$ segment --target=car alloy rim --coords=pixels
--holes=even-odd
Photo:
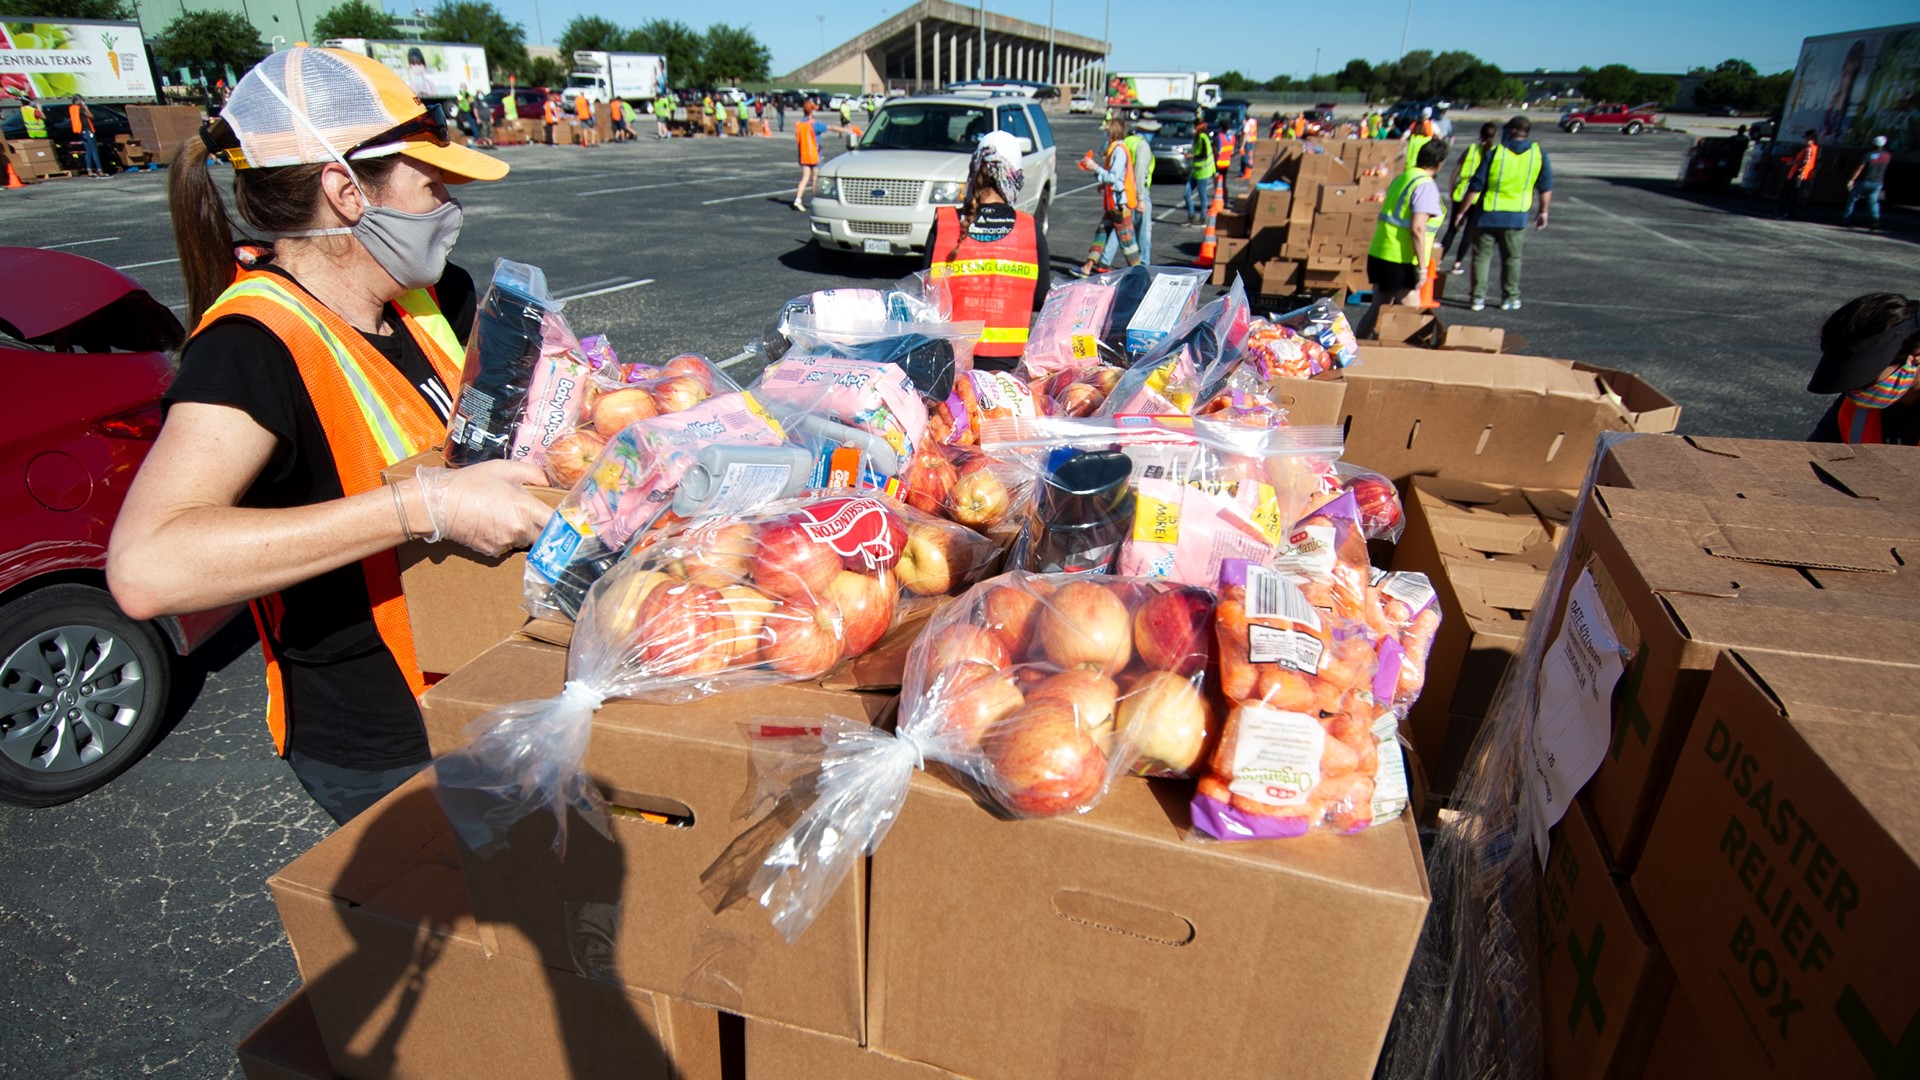
[[[146,686],[142,665],[129,644],[101,628],[69,624],[41,633],[16,648],[0,667],[0,752],[15,764],[33,771],[53,773],[77,769],[104,758],[135,727],[143,709]]]

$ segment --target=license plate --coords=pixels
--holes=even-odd
[[[892,253],[892,242],[884,239],[865,239],[863,243],[863,253],[884,255]]]

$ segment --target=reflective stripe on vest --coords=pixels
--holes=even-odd
[[[1011,233],[995,241],[981,241],[963,233],[957,208],[938,207],[931,249],[938,260],[931,265],[930,277],[948,280],[954,320],[980,319],[986,324],[975,350],[976,357],[1012,358],[1022,356],[1028,338],[1039,267],[1037,232],[1032,216],[1018,211]]]
[[[1516,154],[1501,144],[1493,149],[1489,169],[1489,180],[1481,202],[1483,213],[1526,212],[1533,204],[1534,188],[1542,170],[1543,154],[1538,144],[1534,144],[1523,154]]]
[[[1133,152],[1123,139],[1118,144],[1108,144],[1105,167],[1111,172],[1112,146],[1119,145],[1125,158],[1123,166],[1124,190],[1126,198],[1125,210],[1135,210],[1141,205],[1135,179]],[[1103,183],[1102,191],[1108,213],[1119,213],[1123,208],[1117,205],[1114,195],[1114,186],[1110,183]]]
[[[1481,144],[1477,142],[1467,148],[1458,180],[1451,194],[1451,198],[1454,203],[1459,203],[1466,197],[1471,180],[1477,173],[1482,160]]]
[[[812,119],[803,119],[796,129],[799,152],[799,164],[806,166],[818,165],[820,161],[818,142]]]
[[[1216,168],[1222,171],[1229,170],[1235,144],[1235,137],[1231,131],[1224,131],[1221,136],[1221,140],[1218,146],[1215,159]]]
[[[1127,146],[1133,161],[1136,177],[1136,187],[1141,177],[1141,168],[1144,163],[1144,181],[1151,186],[1154,169],[1154,159],[1150,145],[1146,139],[1135,133],[1127,136],[1123,141]]]
[[[1217,167],[1214,160],[1213,146],[1210,134],[1203,132],[1197,132],[1195,138],[1195,142],[1192,155],[1192,177],[1197,180],[1209,179],[1216,174]]]
[[[1414,195],[1421,185],[1434,183],[1431,175],[1422,170],[1410,169],[1394,180],[1388,189],[1369,249],[1369,255],[1387,262],[1418,265],[1419,261],[1413,246],[1411,205]],[[1434,239],[1430,232],[1427,238],[1430,247]]]
[[[40,110],[30,105],[22,105],[21,112],[27,136],[30,139],[46,138],[47,130],[43,114]]]
[[[1881,410],[1861,407],[1843,396],[1837,415],[1837,423],[1843,441],[1852,444],[1879,444],[1883,442],[1883,435]]]
[[[429,446],[444,435],[445,425],[406,378],[347,323],[294,285],[266,272],[244,271],[204,315],[195,333],[224,317],[241,316],[259,323],[287,347],[318,417],[344,495],[351,497],[383,486],[382,469]],[[377,631],[415,696],[425,692],[394,552],[388,549],[360,561]],[[444,384],[458,386],[463,356],[446,325],[430,295],[419,289],[396,300],[402,323]],[[269,693],[268,725],[280,754],[288,752],[285,688],[273,647],[285,605],[275,593],[251,604],[263,641]]]

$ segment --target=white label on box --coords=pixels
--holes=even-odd
[[[1582,572],[1569,596],[1565,617],[1540,666],[1535,708],[1524,747],[1529,773],[1528,779],[1539,815],[1534,825],[1534,840],[1539,861],[1544,868],[1549,850],[1547,831],[1562,818],[1575,796],[1602,763],[1610,741],[1612,692],[1624,669],[1624,656],[1600,601],[1590,569]]]
[[[759,508],[779,498],[786,489],[790,471],[787,465],[734,463],[727,466],[710,500],[699,510],[702,517],[738,514]]]
[[[1230,792],[1264,804],[1278,806],[1304,805],[1308,795],[1320,781],[1320,769],[1327,736],[1318,719],[1302,714],[1249,704],[1239,707],[1231,770],[1234,778],[1229,785]]]

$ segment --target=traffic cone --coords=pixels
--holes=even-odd
[[[1429,260],[1429,272],[1422,280],[1419,291],[1419,308],[1424,309],[1436,309],[1442,306],[1436,296],[1436,287],[1439,275],[1438,270],[1439,259],[1437,256]]]
[[[1194,266],[1201,269],[1211,269],[1215,262],[1217,239],[1217,218],[1223,210],[1222,189],[1225,183],[1223,178],[1221,183],[1216,184],[1212,201],[1209,207],[1201,248]]]
[[[22,183],[10,162],[7,162],[5,166],[6,170],[6,189],[19,189],[27,186]]]

